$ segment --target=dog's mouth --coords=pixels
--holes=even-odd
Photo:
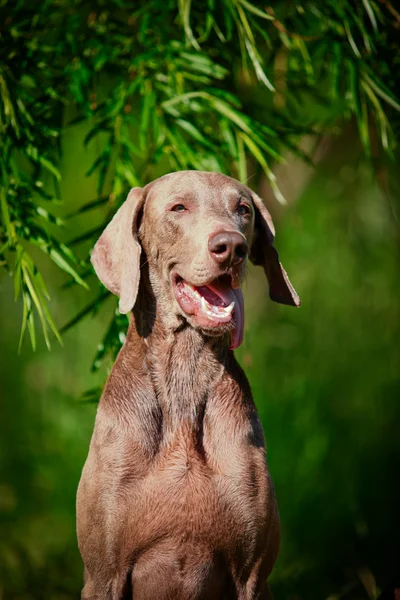
[[[244,302],[241,288],[233,289],[231,276],[227,275],[222,276],[202,286],[194,286],[175,273],[173,277],[173,286],[176,299],[185,316],[191,317],[197,326],[218,335],[230,330],[230,348],[235,349],[242,343],[244,327]]]

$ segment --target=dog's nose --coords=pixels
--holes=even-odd
[[[219,264],[232,266],[237,265],[243,261],[246,257],[248,252],[248,245],[246,240],[239,232],[231,231],[223,231],[215,234],[210,237],[208,245],[209,250],[214,260]]]

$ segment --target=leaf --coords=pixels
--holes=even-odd
[[[31,304],[30,306],[29,313],[28,312],[27,319],[27,324],[32,346],[33,351],[37,350],[36,349],[36,332],[35,327],[34,316]]]
[[[373,27],[376,32],[378,29],[377,23],[374,12],[370,3],[369,0],[362,0],[367,13]]]
[[[50,257],[57,266],[67,273],[72,276],[74,280],[86,289],[90,289],[86,282],[82,279],[72,266],[68,263],[58,251],[53,248],[50,248],[48,254],[49,252]]]
[[[179,59],[175,62],[179,66],[181,63],[186,68],[205,74],[211,78],[223,80],[229,73],[228,69],[219,64],[215,61],[212,61],[207,55],[198,53],[198,54],[183,52],[180,56],[185,60],[181,62]]]
[[[240,4],[250,12],[259,17],[268,20],[274,20],[275,18],[267,13],[262,11],[249,2],[245,0],[237,0]]]
[[[225,119],[221,119],[220,123],[220,127],[221,133],[223,138],[227,144],[231,156],[234,157],[237,153],[237,143],[234,135],[229,125]]]
[[[63,224],[64,226],[64,221],[61,219],[51,214],[45,209],[41,206],[36,206],[36,211],[39,215],[41,217],[48,222],[49,222],[61,227]]]
[[[102,164],[107,164],[109,160],[110,156],[110,152],[103,151],[103,153],[99,156],[97,158],[93,163],[89,169],[85,174],[88,177],[92,175],[95,170],[99,168]]]
[[[215,97],[218,97],[230,104],[236,109],[240,109],[242,106],[241,102],[238,97],[234,94],[224,89],[217,88],[213,87],[209,87],[207,92],[211,94]]]
[[[86,279],[89,277],[94,275],[94,274],[92,267],[88,268],[80,274],[80,275],[82,279]],[[61,289],[68,289],[76,285],[76,281],[72,278],[71,279],[67,281],[63,284],[61,285]]]
[[[108,117],[101,119],[87,134],[84,139],[84,146],[87,146],[92,139],[101,132],[107,132],[111,131],[111,127],[109,117]]]
[[[179,8],[183,24],[186,37],[190,43],[196,50],[200,50],[200,47],[197,41],[194,37],[190,24],[190,20],[191,0],[179,0]]]
[[[29,144],[26,149],[27,156],[32,160],[40,164],[41,166],[54,175],[57,181],[61,181],[61,174],[52,162],[45,157],[40,153],[39,149],[31,144]]]
[[[180,143],[176,134],[172,129],[168,129],[166,134],[171,143],[171,151],[176,157],[179,163],[181,169],[186,170],[190,164],[191,160],[191,153],[184,141]],[[185,149],[187,155],[185,157]]]
[[[240,20],[243,32],[247,38],[251,43],[254,47],[255,41],[253,33],[245,13],[241,7],[237,4],[236,6],[237,10]]]
[[[382,98],[386,102],[398,111],[400,111],[400,105],[395,99],[390,96],[380,87],[374,82],[372,78],[365,74],[364,78],[369,84],[376,94]]]
[[[250,40],[246,38],[245,40],[245,45],[249,55],[254,67],[257,77],[271,92],[275,92],[275,89],[267,77],[262,67],[259,59],[253,45],[251,44]]]
[[[14,300],[17,300],[21,292],[22,269],[21,264],[21,257],[23,250],[20,244],[17,248],[17,256],[14,267]]]
[[[21,328],[18,349],[18,354],[22,353],[21,352],[26,329],[28,317],[28,312],[26,298],[25,294],[23,294],[23,311]],[[36,346],[36,342],[35,337],[33,341],[31,335],[31,342],[33,350],[35,350]]]
[[[103,388],[102,386],[98,386],[85,391],[82,395],[82,397],[81,401],[85,403],[93,403],[97,404],[99,401],[103,392]]]
[[[370,100],[374,106],[377,114],[377,119],[380,126],[382,147],[387,151],[390,151],[388,139],[388,132],[390,132],[390,126],[379,102],[377,98],[374,94],[371,88],[363,80],[362,85]]]
[[[11,225],[11,221],[9,211],[8,205],[6,199],[6,191],[4,188],[0,190],[1,202],[1,208],[3,221],[5,228],[9,241],[9,243],[13,244],[15,240],[15,237],[13,229]]]
[[[251,60],[257,77],[270,91],[274,92],[275,89],[267,77],[262,67],[260,57],[257,50],[252,30],[245,14],[242,8],[238,4],[237,9],[240,19],[240,24],[238,22],[239,36],[243,41]]]
[[[361,54],[356,44],[352,35],[351,30],[347,22],[345,20],[344,25],[345,31],[350,45],[353,51],[357,58],[361,59]]]
[[[238,133],[236,137],[237,141],[238,166],[239,175],[239,179],[242,183],[246,182],[248,177],[247,170],[246,157],[244,149],[244,145],[242,136]]]
[[[246,121],[241,114],[224,102],[218,99],[212,99],[211,100],[214,106],[217,110],[231,121],[237,125],[242,130],[250,135],[252,134],[251,129]]]
[[[33,263],[26,253],[21,258],[24,284],[26,287],[39,315],[46,344],[49,350],[51,348],[50,341],[48,334],[48,325],[60,343],[62,343],[59,333],[51,316],[46,303],[43,297],[43,291],[46,295],[47,290],[43,289],[43,280],[35,276]],[[30,319],[28,318],[27,323],[33,346],[35,338],[33,315]]]
[[[240,135],[254,157],[262,167],[270,183],[272,189],[276,198],[282,205],[286,205],[286,201],[279,189],[276,183],[276,178],[274,174],[271,170],[264,158],[260,150],[250,137],[244,133],[240,133]]]
[[[190,122],[183,119],[176,119],[176,124],[178,125],[192,137],[197,141],[209,148],[213,150],[216,148],[209,142],[197,128],[192,124]]]
[[[113,194],[116,198],[121,193],[122,193],[125,187],[125,182],[127,182],[130,187],[135,187],[140,185],[140,183],[133,166],[132,163],[127,163],[121,160],[117,159],[116,163],[115,172],[116,176],[120,175],[123,179],[120,188],[117,193],[115,189],[113,189]],[[118,177],[114,178],[117,179]]]
[[[72,218],[78,215],[97,208],[106,204],[110,201],[109,195],[106,195],[89,202],[79,207],[76,211],[70,213],[65,217],[68,219]]]
[[[70,240],[68,243],[71,246],[73,246],[88,240],[96,237],[97,236],[104,230],[105,224],[101,225],[91,229],[84,233]]]
[[[70,127],[87,121],[87,115],[83,114],[80,114],[78,115],[67,123],[67,127]]]

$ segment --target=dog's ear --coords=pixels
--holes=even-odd
[[[140,261],[141,249],[137,233],[137,224],[138,216],[144,200],[143,190],[137,187],[132,189],[127,198],[104,231],[94,247],[91,257],[91,261],[98,277],[108,290],[119,296],[119,309],[122,314],[128,313],[134,306],[138,290],[140,275]]]
[[[273,245],[275,230],[271,216],[260,198],[252,191],[252,198],[255,211],[255,224],[254,239],[250,251],[250,260],[256,265],[262,265],[268,280],[270,298],[274,301],[283,304],[298,306],[300,305],[300,300],[279,260],[278,252]]]

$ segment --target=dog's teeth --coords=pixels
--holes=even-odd
[[[233,301],[230,305],[226,306],[216,306],[209,303],[204,297],[200,295],[200,300],[201,310],[205,313],[212,318],[224,317],[228,317],[232,312],[234,308],[235,303]]]
[[[218,309],[218,313],[222,315],[226,316],[231,314],[234,308],[234,303],[233,301],[230,305],[226,306],[221,306],[215,307]]]
[[[212,318],[216,316],[216,313],[211,309],[213,308],[204,297],[201,296],[201,307],[202,311]]]
[[[231,314],[234,308],[235,303],[234,300],[231,304],[226,307],[225,308],[224,310],[226,314]]]

